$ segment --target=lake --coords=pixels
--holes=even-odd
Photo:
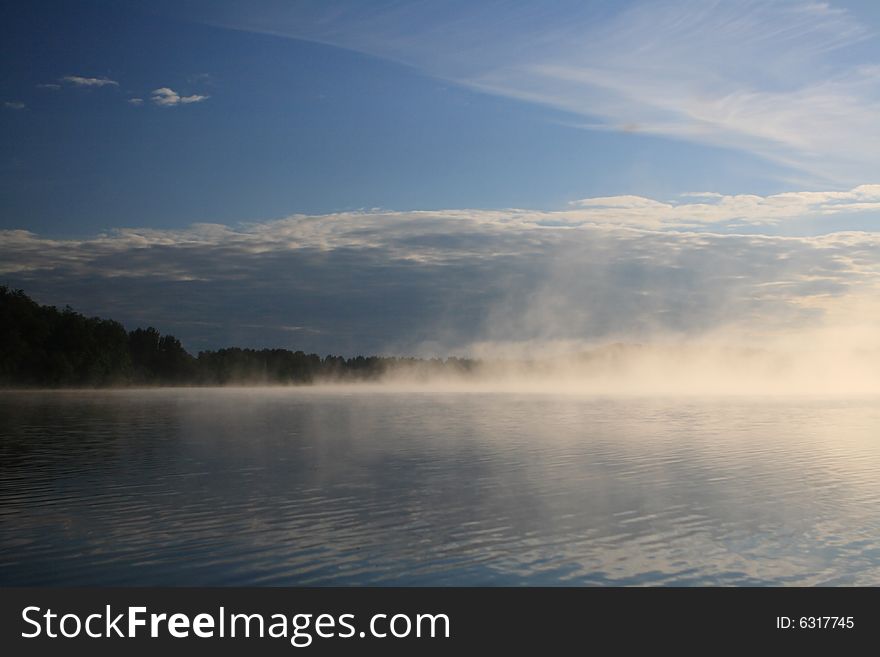
[[[880,398],[604,397],[483,390],[410,390],[364,386],[359,388],[177,389],[0,393],[0,585],[880,585]]]

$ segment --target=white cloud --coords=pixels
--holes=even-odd
[[[697,201],[662,201],[629,195],[582,199],[561,210],[472,209],[394,211],[377,209],[320,215],[298,214],[272,221],[231,225],[203,223],[180,229],[121,228],[93,238],[80,240],[50,240],[22,230],[2,231],[2,248],[22,254],[23,258],[9,256],[0,273],[78,262],[83,253],[106,255],[127,250],[160,247],[233,247],[243,254],[255,255],[290,250],[380,250],[396,258],[426,263],[481,256],[519,256],[541,248],[591,236],[615,234],[627,236],[647,235],[667,243],[698,244],[736,239],[759,243],[777,240],[814,245],[880,243],[880,214],[874,231],[840,231],[831,222],[822,234],[784,237],[766,233],[768,225],[812,217],[827,222],[867,211],[880,212],[880,185],[862,185],[847,191],[800,191],[768,195],[723,195],[711,192],[689,193]]]
[[[591,119],[610,130],[637,131],[747,151],[823,180],[844,184],[880,177],[880,130],[875,119],[880,108],[880,82],[875,65],[860,65],[839,54],[868,37],[867,30],[845,11],[803,2],[754,3],[740,0],[722,3],[662,2],[638,4],[605,22],[575,34],[562,34],[559,44],[522,58],[514,55],[508,65],[476,71],[462,82],[487,91],[542,103]]]
[[[768,196],[746,195],[724,195],[713,192],[692,192],[680,195],[685,201],[662,202],[637,196],[625,196],[590,198],[572,202],[571,207],[578,209],[565,215],[575,219],[654,227],[661,226],[690,226],[736,222],[758,225],[771,225],[786,220],[820,216],[827,217],[880,210],[880,185],[860,185],[848,191],[806,192],[786,192]]]
[[[679,195],[682,197],[710,198],[719,198],[723,196],[722,194],[715,192],[684,192]]]
[[[119,86],[118,82],[105,77],[100,78],[79,76],[75,75],[69,75],[60,78],[61,81],[66,82],[79,87],[90,87]]]
[[[127,102],[131,105],[135,106],[139,106],[143,105],[144,101],[142,98],[134,97],[129,99],[128,100]]]
[[[18,101],[7,101],[3,103],[5,108],[15,110],[21,110],[26,108],[26,104],[22,102]]]
[[[61,85],[54,83],[45,83],[41,84],[37,84],[35,88],[50,90],[56,90],[61,89]]]
[[[154,90],[151,95],[151,99],[154,104],[163,107],[170,107],[185,104],[189,104],[201,102],[210,98],[206,95],[196,95],[182,96],[173,90],[167,87],[163,87]]]

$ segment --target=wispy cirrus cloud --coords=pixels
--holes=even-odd
[[[571,126],[656,135],[750,152],[781,165],[803,179],[845,186],[880,179],[880,124],[874,119],[880,111],[880,62],[858,47],[877,38],[854,14],[824,2],[782,0],[778,2],[669,0],[634,3],[561,3],[552,7],[519,2],[459,3],[439,7],[426,3],[375,3],[368,6],[332,1],[290,4],[262,3],[264,11],[202,10],[204,21],[229,27],[327,43],[402,62],[430,74],[485,92],[541,104],[569,113]]]
[[[169,107],[197,103],[207,100],[210,96],[206,95],[192,94],[193,95],[182,96],[173,90],[167,87],[163,87],[154,90],[151,94],[151,101],[156,105],[162,107]]]
[[[63,82],[65,82],[77,87],[85,87],[98,88],[108,86],[120,86],[117,81],[104,77],[88,77],[76,75],[68,75],[59,79]]]
[[[3,104],[4,108],[14,110],[22,110],[26,108],[26,104],[20,101],[5,101]]]

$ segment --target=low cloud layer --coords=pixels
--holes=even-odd
[[[52,239],[21,230],[0,231],[0,282],[23,288],[40,301],[121,319],[129,326],[152,324],[181,338],[191,350],[224,346],[275,346],[336,353],[450,354],[484,352],[487,345],[560,345],[707,339],[722,335],[727,342],[758,344],[829,326],[871,326],[879,314],[870,300],[880,294],[880,234],[867,230],[841,230],[834,223],[851,216],[869,223],[879,203],[877,186],[862,186],[846,192],[804,192],[763,197],[693,194],[668,203],[635,197],[589,198],[565,210],[540,212],[527,210],[365,211],[316,216],[296,215],[275,221],[237,225],[200,224],[181,230],[124,229],[85,239]],[[772,234],[781,227],[812,219],[829,223],[821,234]]]

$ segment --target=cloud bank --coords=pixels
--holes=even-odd
[[[880,297],[880,233],[870,230],[840,230],[833,223],[852,216],[870,223],[878,208],[878,186],[861,186],[846,192],[801,192],[762,197],[697,194],[666,202],[630,196],[588,199],[558,211],[517,210],[359,211],[316,216],[296,215],[274,221],[238,225],[200,224],[179,230],[122,229],[85,239],[54,239],[19,230],[0,232],[0,280],[23,288],[43,303],[70,304],[85,312],[120,318],[130,326],[152,324],[183,339],[190,349],[237,345],[299,348],[322,353],[450,354],[485,353],[487,345],[572,347],[613,342],[690,341],[724,338],[724,342],[751,345],[785,340],[809,330],[873,327],[880,315],[873,300]],[[829,224],[821,234],[773,234],[811,218]]]

